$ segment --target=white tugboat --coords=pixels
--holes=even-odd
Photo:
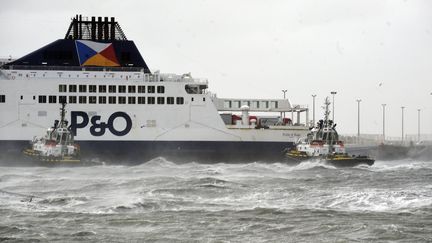
[[[76,163],[80,162],[79,151],[79,147],[74,141],[74,136],[69,127],[68,126],[68,122],[65,118],[66,112],[65,108],[66,104],[62,102],[62,106],[60,110],[60,121],[55,120],[53,127],[48,128],[46,133],[44,137],[34,137],[31,143],[31,148],[26,149],[22,152],[31,158],[36,161],[43,162],[66,163]]]
[[[301,138],[293,149],[289,150],[286,154],[286,156],[289,160],[300,161],[315,159],[329,163],[335,166],[343,167],[346,166],[355,166],[361,164],[373,165],[375,160],[365,156],[351,156],[347,154],[343,142],[339,140],[339,136],[335,128],[336,124],[331,120],[329,118],[330,112],[329,108],[330,102],[328,96],[325,100],[325,107],[324,120],[320,120],[311,130],[305,138]]]

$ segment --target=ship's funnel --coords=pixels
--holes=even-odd
[[[119,40],[127,40],[127,39],[120,26],[116,21],[114,17],[108,18],[110,17],[98,17],[97,21],[95,16],[91,17],[91,21],[86,18],[83,19],[82,15],[77,15],[73,18],[68,30],[66,34],[65,39],[83,40],[96,40],[100,41]]]

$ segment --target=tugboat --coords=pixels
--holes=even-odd
[[[31,147],[24,150],[23,153],[35,161],[46,163],[80,163],[80,152],[78,144],[74,143],[74,135],[68,126],[68,122],[65,118],[66,112],[66,103],[62,102],[60,110],[60,121],[55,120],[53,127],[48,128],[44,137],[34,137],[31,143]]]
[[[330,102],[328,97],[326,97],[324,105],[325,111],[324,116],[324,120],[320,120],[311,130],[307,135],[307,137],[299,139],[296,145],[293,149],[287,151],[285,155],[288,160],[299,162],[307,160],[319,160],[338,167],[350,167],[365,164],[370,166],[373,165],[375,160],[366,156],[356,156],[347,154],[343,142],[339,140],[339,136],[335,128],[337,124],[328,118],[330,113],[329,108]]]

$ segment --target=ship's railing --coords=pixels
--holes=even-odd
[[[5,66],[0,66],[0,70],[33,71],[65,71],[100,72],[106,72],[108,77],[112,77],[113,78],[117,76],[114,72],[135,72],[135,75],[120,75],[120,77],[124,76],[126,78],[140,79],[141,74],[142,76],[142,80],[146,82],[190,82],[204,84],[209,84],[207,79],[192,78],[191,74],[189,73],[181,75],[175,74],[165,73],[161,73],[158,71],[151,73],[144,73],[144,69],[140,67],[88,67],[66,66],[47,66],[25,65],[3,65]],[[27,77],[34,77],[34,74],[29,75],[24,73],[23,75]],[[58,76],[61,77],[62,73],[57,73]],[[86,74],[88,78],[88,73],[83,73]]]
[[[160,73],[155,72],[154,75],[158,75],[160,79],[160,81],[175,82],[192,82],[197,83],[208,84],[208,80],[207,79],[193,78],[192,77],[190,73],[180,75],[176,74],[168,73]]]
[[[91,67],[69,66],[57,66],[37,65],[5,65],[0,67],[0,69],[19,70],[32,70],[65,71],[98,71],[109,72],[113,71],[134,72],[144,72],[144,68],[140,67]]]

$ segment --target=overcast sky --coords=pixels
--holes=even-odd
[[[330,0],[326,1],[306,0],[293,1],[287,0],[253,1],[216,0],[168,1],[120,1],[116,0],[92,1],[85,0],[63,1],[24,1],[2,1],[0,12],[0,57],[11,55],[17,58],[53,41],[64,37],[72,17],[76,14],[116,17],[128,38],[134,40],[151,70],[179,74],[191,72],[194,77],[208,78],[210,90],[220,97],[241,98],[279,98],[283,96],[282,89],[288,89],[287,95],[293,103],[312,106],[312,94],[317,94],[316,107],[321,106],[325,96],[330,95],[330,91],[337,91],[335,106],[335,118],[341,133],[355,134],[357,130],[357,99],[361,98],[361,133],[382,134],[382,103],[386,103],[386,134],[390,136],[401,136],[401,106],[405,106],[405,132],[412,134],[417,134],[417,108],[421,109],[422,133],[432,133],[432,1],[424,0]],[[323,112],[317,108],[317,119]]]

